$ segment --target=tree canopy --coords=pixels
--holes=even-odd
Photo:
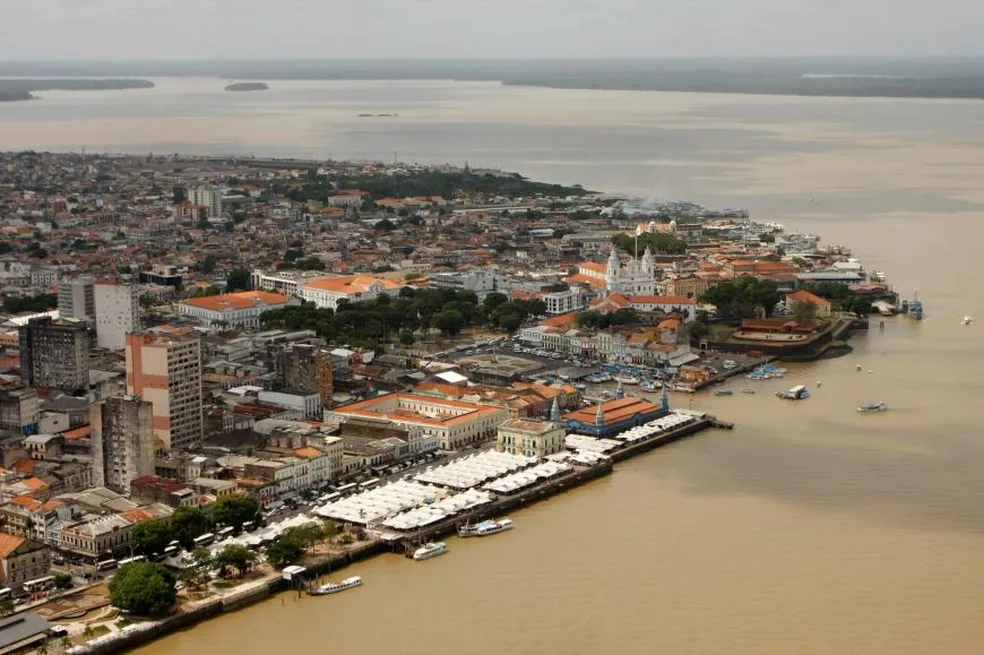
[[[10,314],[15,314],[23,312],[43,312],[57,307],[58,303],[58,297],[54,294],[38,294],[38,295],[22,297],[12,296],[7,296],[3,298],[3,312]]]
[[[247,269],[240,267],[235,267],[227,275],[226,281],[227,285],[226,290],[228,292],[242,291],[249,290],[251,286],[251,274]]]
[[[684,254],[688,248],[686,242],[668,233],[654,232],[641,234],[637,237],[623,233],[613,237],[612,242],[620,249],[630,254],[635,254],[637,244],[640,257],[648,246],[653,253],[676,254]]]
[[[257,520],[260,516],[259,503],[253,498],[246,496],[224,496],[216,501],[212,507],[211,514],[214,524],[233,527],[239,531],[245,522]]]
[[[319,309],[310,303],[271,310],[260,315],[263,328],[309,329],[330,341],[341,342],[368,348],[399,338],[406,332],[413,333],[419,330],[438,329],[448,335],[460,333],[465,327],[485,325],[509,331],[517,329],[527,318],[544,314],[547,310],[542,300],[502,302],[503,294],[490,294],[484,303],[479,303],[476,295],[473,291],[429,288],[417,289],[404,287],[395,298],[384,294],[373,300],[355,303],[340,302],[337,310]]]
[[[166,613],[173,605],[177,597],[174,576],[162,565],[154,563],[130,563],[121,567],[109,584],[110,598],[114,606],[141,616],[156,616]]]
[[[317,523],[310,523],[305,525],[287,529],[276,539],[271,543],[266,552],[266,556],[270,564],[278,568],[290,565],[300,561],[308,548],[314,543],[325,536],[325,529]]]
[[[200,509],[193,507],[179,507],[171,517],[172,539],[179,541],[183,548],[188,549],[194,545],[194,539],[208,532],[211,528],[211,522]]]
[[[246,546],[239,544],[233,544],[224,547],[214,558],[214,563],[217,568],[221,577],[227,577],[231,570],[235,569],[240,577],[244,576],[251,570],[257,559],[256,553],[251,550]]]
[[[766,315],[770,314],[782,297],[775,282],[756,278],[751,276],[743,276],[736,279],[709,288],[700,298],[701,302],[713,304],[717,307],[719,316],[727,320],[735,320],[753,318],[761,311]]]
[[[174,537],[171,526],[164,521],[157,519],[151,519],[139,523],[133,527],[130,537],[130,545],[136,553],[147,557],[162,554]]]

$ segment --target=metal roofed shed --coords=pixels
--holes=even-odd
[[[295,565],[291,565],[284,568],[281,573],[284,580],[291,581],[300,577],[308,570],[304,567]]]
[[[454,371],[446,371],[435,375],[435,377],[449,384],[456,385],[460,385],[466,383],[469,378]]]
[[[0,654],[23,652],[43,642],[47,637],[47,632],[52,625],[35,612],[22,612],[0,619]]]

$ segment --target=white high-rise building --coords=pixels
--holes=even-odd
[[[194,204],[208,207],[208,218],[217,218],[221,216],[223,208],[222,204],[222,195],[220,191],[210,186],[200,186],[188,190],[188,201]]]
[[[85,278],[70,280],[60,280],[58,287],[58,308],[60,318],[72,318],[89,321],[94,321],[95,317],[94,290],[93,280]]]
[[[126,345],[126,334],[140,329],[139,319],[140,315],[139,294],[136,286],[123,284],[113,281],[101,281],[94,284],[95,316],[96,317],[97,347],[115,350],[123,349]]]

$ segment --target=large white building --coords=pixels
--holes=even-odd
[[[299,301],[282,294],[265,291],[246,291],[242,292],[188,299],[179,304],[179,310],[182,315],[196,318],[206,327],[220,326],[227,327],[260,328],[260,317],[263,312],[288,306],[299,304]]]
[[[583,294],[578,286],[573,286],[564,291],[546,294],[543,299],[547,307],[547,314],[553,316],[560,315],[572,312],[581,311],[585,306]]]
[[[494,437],[498,428],[508,419],[508,410],[495,406],[443,399],[409,393],[390,393],[336,408],[325,414],[325,421],[343,422],[349,418],[376,420],[420,429],[423,435],[438,438],[442,450],[456,450]]]
[[[202,390],[201,383],[201,350],[199,338],[191,334],[157,334],[144,332],[127,335],[126,356],[127,394],[140,396],[153,404],[153,427],[155,436],[165,449],[177,449],[201,446],[203,435]]]
[[[188,201],[196,205],[204,206],[208,207],[208,214],[209,218],[218,218],[222,215],[223,207],[222,193],[217,189],[210,186],[200,186],[188,190]]]
[[[562,423],[545,421],[532,421],[516,419],[511,419],[500,426],[497,435],[497,450],[515,455],[540,458],[563,451],[565,446],[566,429]]]
[[[586,262],[579,265],[575,281],[585,281],[609,294],[619,293],[626,296],[643,295],[656,295],[655,267],[652,253],[648,247],[641,259],[632,258],[623,265],[619,259],[617,248],[613,247],[605,265],[594,262]]]
[[[326,277],[308,280],[299,287],[298,294],[303,300],[313,302],[320,308],[337,309],[339,301],[357,302],[374,299],[384,292],[395,293],[403,286],[394,280],[365,275],[354,275],[352,276],[342,276]]]
[[[95,321],[94,283],[92,279],[84,278],[60,281],[58,287],[58,309],[60,318],[72,318],[89,321]]]
[[[94,295],[97,347],[118,350],[125,348],[127,334],[138,330],[140,326],[139,292],[136,286],[123,284],[113,281],[102,281],[94,283]]]

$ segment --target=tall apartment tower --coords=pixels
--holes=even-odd
[[[114,281],[101,281],[94,284],[95,315],[96,338],[98,347],[114,350],[122,350],[126,344],[126,334],[140,330],[139,318],[140,314],[139,296],[137,286],[124,284]]]
[[[330,350],[307,344],[293,344],[285,346],[275,353],[275,369],[278,381],[283,389],[291,392],[320,394],[323,408],[330,408],[332,403],[333,387],[333,366]]]
[[[25,385],[33,387],[48,387],[71,391],[89,389],[89,367],[92,336],[90,328],[83,322],[63,320],[54,321],[49,316],[33,319],[19,328],[19,341],[21,377]]]
[[[153,404],[137,397],[128,396],[110,398],[90,406],[91,448],[93,467],[93,485],[104,486],[122,493],[129,492],[130,480],[154,473],[155,439],[153,425]]]
[[[93,280],[86,278],[81,278],[72,280],[61,280],[58,285],[58,303],[59,317],[91,321],[95,320],[95,305]]]
[[[208,214],[209,218],[217,218],[222,215],[222,193],[213,187],[205,185],[194,188],[188,190],[188,199],[191,203],[208,207]]]
[[[161,441],[165,449],[172,450],[194,448],[201,445],[203,438],[202,394],[201,379],[201,349],[198,335],[179,335],[142,332],[126,335],[127,394],[139,396],[153,405],[153,430],[155,437]]]

